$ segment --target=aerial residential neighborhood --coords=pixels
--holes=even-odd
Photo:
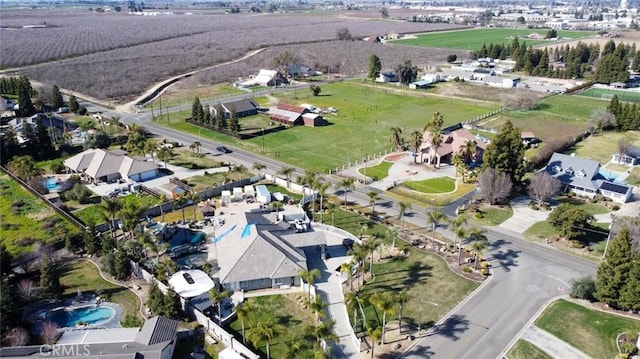
[[[455,1],[451,2],[120,2],[2,2],[0,33],[0,358],[304,358],[607,358],[628,359],[640,356],[640,15],[637,1],[594,2]]]

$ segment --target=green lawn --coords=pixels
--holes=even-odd
[[[557,230],[547,221],[541,221],[536,223],[530,227],[524,232],[525,236],[535,239],[544,239],[558,234]]]
[[[547,331],[594,358],[614,358],[618,353],[616,345],[616,338],[619,333],[630,331],[640,332],[640,321],[626,318],[593,310],[561,299],[548,307],[536,321],[535,325]]]
[[[458,183],[455,192],[440,194],[429,194],[421,193],[399,186],[395,187],[388,192],[389,195],[399,201],[407,201],[422,206],[426,204],[434,206],[444,206],[475,189],[475,184],[464,184]]]
[[[127,288],[118,286],[102,279],[97,268],[91,263],[85,260],[81,260],[68,263],[62,266],[60,282],[64,287],[64,295],[69,296],[76,295],[79,290],[85,293],[90,293],[98,291],[102,292],[101,296],[106,296],[108,301],[117,303],[123,307],[123,314],[121,320],[122,322],[127,315],[132,315],[139,319],[141,318],[139,313],[140,303],[139,298]]]
[[[540,30],[522,29],[488,29],[479,29],[448,31],[430,33],[418,35],[416,38],[404,39],[392,41],[402,45],[407,45],[473,50],[479,50],[484,41],[488,47],[489,43],[499,44],[510,44],[514,36],[525,36],[534,33],[545,35],[548,30],[544,29]],[[588,37],[593,35],[593,32],[581,31],[558,31],[559,37],[575,39]],[[525,41],[527,46],[545,44],[549,45],[556,44],[556,41],[542,40],[536,40],[520,38],[519,43]]]
[[[628,184],[637,186],[640,185],[640,167],[636,166],[631,170],[631,174],[625,179]]]
[[[303,310],[301,305],[296,302],[293,295],[272,295],[249,298],[244,302],[252,308],[245,322],[245,331],[250,339],[250,333],[258,323],[277,323],[281,325],[282,331],[276,334],[270,342],[270,357],[275,358],[287,358],[287,349],[293,342],[297,341],[301,344],[303,349],[296,354],[296,358],[313,358],[312,348],[315,342],[315,336],[307,331],[307,327],[314,325],[314,316],[311,310]],[[238,338],[242,338],[242,323],[239,319],[230,324],[232,331],[237,333]],[[247,344],[257,349],[266,358],[266,342],[261,342],[255,345],[249,340]]]
[[[500,224],[508,219],[513,215],[513,211],[511,207],[508,206],[503,208],[495,207],[485,207],[481,208],[482,218],[476,218],[475,214],[469,213],[467,217],[471,222],[481,225],[496,226]]]
[[[580,96],[592,97],[609,101],[615,94],[620,101],[633,102],[640,102],[640,93],[636,92],[609,89],[597,88],[589,88],[579,93]]]
[[[185,118],[190,117],[190,111],[172,114],[170,121],[163,120],[156,123],[178,130],[200,135],[223,143],[228,143],[252,152],[260,153],[264,142],[265,155],[286,163],[307,169],[326,173],[329,169],[341,166],[369,155],[376,155],[391,149],[392,145],[389,140],[390,127],[400,126],[407,137],[411,131],[422,130],[425,122],[431,118],[433,112],[439,111],[444,115],[445,125],[457,123],[494,110],[498,105],[438,97],[413,97],[383,89],[369,87],[357,82],[342,82],[322,86],[322,95],[315,97],[308,91],[294,91],[273,95],[285,102],[297,105],[307,102],[319,107],[337,107],[338,115],[325,115],[330,125],[317,127],[298,126],[249,140],[239,141],[229,137],[205,130],[200,131],[197,127],[184,122]]]
[[[393,164],[393,162],[381,161],[379,164],[374,166],[363,168],[358,169],[358,172],[364,176],[378,180],[381,180],[387,177],[389,170]]]
[[[610,212],[605,206],[595,203],[591,203],[587,201],[580,199],[570,198],[564,197],[558,199],[558,202],[563,203],[568,203],[579,207],[585,211],[593,215],[600,214],[604,214]]]
[[[204,101],[212,99],[231,96],[246,93],[246,92],[233,87],[228,84],[214,84],[216,85],[194,87],[187,90],[181,89],[174,90],[170,88],[166,91],[163,94],[144,106],[147,109],[159,109],[161,103],[163,108],[175,106],[183,104],[192,104],[195,97],[199,97],[201,101]]]
[[[506,356],[510,359],[553,359],[553,357],[548,354],[541,349],[529,342],[520,338],[513,347],[509,351]]]
[[[577,156],[598,161],[601,165],[605,165],[611,158],[613,154],[617,152],[618,142],[621,138],[626,137],[632,140],[633,144],[636,146],[640,146],[640,131],[628,131],[624,132],[606,132],[597,134],[590,136],[572,148],[570,152],[575,152]]]
[[[456,180],[450,177],[440,177],[419,181],[406,181],[402,182],[402,185],[412,190],[428,194],[446,193],[451,192],[455,190],[455,184]]]
[[[0,174],[0,240],[12,254],[16,255],[33,250],[35,243],[39,241],[54,242],[62,238],[67,232],[76,231],[75,227],[69,223],[36,197],[22,188],[19,184],[4,174]]]
[[[204,155],[200,156],[192,150],[187,147],[192,144],[183,144],[187,146],[171,150],[175,155],[169,160],[169,164],[186,168],[191,169],[216,168],[221,166],[220,162],[210,157]]]

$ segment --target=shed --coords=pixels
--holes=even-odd
[[[253,186],[254,185],[248,185],[244,186],[244,191],[245,197],[255,197],[255,190]]]
[[[261,203],[263,204],[267,204],[271,202],[271,195],[269,191],[265,185],[257,185],[256,188],[257,197],[256,200]]]
[[[409,88],[414,89],[425,89],[429,87],[430,82],[429,82],[425,80],[419,80],[421,81],[412,82],[414,83],[409,84]]]
[[[221,203],[222,205],[226,205],[230,203],[231,201],[231,191],[227,190],[223,190],[221,193]]]
[[[234,187],[233,190],[233,201],[242,201],[243,197],[243,192],[241,187]]]
[[[313,113],[306,113],[302,115],[303,121],[305,126],[312,127],[325,125],[326,124],[326,120],[324,119],[322,115],[317,114]]]
[[[219,359],[244,359],[244,356],[241,355],[230,348],[225,348],[219,353],[218,354]]]

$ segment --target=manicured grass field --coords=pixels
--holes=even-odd
[[[419,181],[404,181],[402,185],[410,189],[424,193],[429,194],[446,193],[451,192],[455,190],[455,184],[456,180],[452,178],[448,177],[440,177]]]
[[[546,221],[537,222],[526,230],[525,233],[526,236],[535,239],[544,239],[558,234],[557,230],[550,223]]]
[[[251,309],[244,324],[247,337],[251,338],[250,333],[258,323],[278,323],[283,329],[280,333],[276,333],[270,343],[270,358],[287,358],[287,349],[292,343],[298,341],[304,349],[296,354],[296,358],[313,358],[312,348],[316,338],[306,330],[308,326],[313,326],[315,319],[311,309],[303,310],[301,305],[297,303],[292,295],[271,295],[252,298],[248,298],[245,303],[249,305]],[[235,320],[231,325],[232,330],[238,333],[238,338],[242,338],[242,324],[241,320]],[[266,342],[261,342],[254,346],[266,358]],[[246,341],[248,345],[254,345],[250,341]]]
[[[548,354],[541,349],[529,342],[520,338],[513,347],[509,351],[506,356],[510,359],[553,359],[553,357]]]
[[[640,131],[627,131],[625,132],[606,132],[597,134],[590,136],[572,148],[570,152],[575,152],[578,157],[586,158],[598,161],[602,166],[610,160],[612,155],[617,152],[618,142],[621,138],[626,137],[630,138],[633,142],[635,146],[640,146]]]
[[[596,358],[614,358],[618,353],[616,345],[616,338],[618,334],[629,331],[634,332],[640,332],[640,321],[621,317],[616,315],[596,311],[561,299],[549,306],[535,322],[536,326],[549,332],[564,341],[581,350],[591,357]]]
[[[74,227],[33,195],[25,190],[16,182],[4,174],[0,174],[0,240],[12,254],[16,255],[33,250],[34,244],[38,241],[55,241],[62,238],[65,233],[76,230]]]
[[[399,201],[407,201],[422,206],[426,205],[439,206],[443,206],[475,189],[475,184],[462,184],[460,180],[454,192],[439,194],[431,194],[419,193],[400,186],[395,187],[388,192],[391,197],[393,197]]]
[[[101,296],[106,297],[108,301],[117,303],[123,307],[123,314],[120,320],[124,320],[127,315],[131,315],[140,318],[139,310],[140,306],[139,298],[127,288],[118,286],[102,279],[97,268],[91,263],[85,260],[80,260],[64,264],[60,270],[61,276],[60,281],[64,288],[64,296],[70,296],[75,295],[80,291],[84,293],[92,293],[98,291],[102,292]]]
[[[479,50],[484,41],[488,46],[490,43],[499,44],[509,44],[514,36],[525,36],[534,33],[545,35],[548,30],[514,29],[473,29],[471,30],[466,30],[439,32],[418,35],[414,38],[405,39],[393,41],[403,45],[408,45],[459,49],[474,50]],[[593,35],[593,32],[581,31],[558,31],[559,37],[575,39],[588,37]],[[539,45],[544,44],[549,45],[557,43],[556,41],[526,39],[520,37],[519,42],[525,41],[527,45]]]
[[[387,177],[390,169],[394,162],[382,161],[377,165],[369,167],[363,168],[358,169],[358,172],[364,176],[366,175],[367,177],[376,179],[381,180]]]
[[[587,201],[584,201],[580,199],[568,198],[565,197],[558,200],[561,203],[568,203],[573,205],[579,207],[588,213],[593,215],[600,214],[604,214],[610,212],[605,206],[595,203],[591,203]]]
[[[505,221],[513,215],[513,211],[511,207],[508,206],[504,208],[494,207],[485,207],[481,208],[482,218],[476,218],[474,214],[469,213],[467,217],[471,222],[481,225],[496,226],[500,224]]]
[[[583,91],[578,94],[580,96],[592,97],[608,101],[610,101],[613,95],[618,95],[617,96],[620,101],[631,102],[640,102],[640,93],[636,92],[627,91],[610,89],[596,88],[590,88]]]

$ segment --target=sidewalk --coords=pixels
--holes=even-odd
[[[505,221],[500,224],[499,227],[518,233],[523,233],[530,227],[537,222],[546,220],[550,212],[551,211],[533,210],[529,206],[531,199],[525,196],[521,196],[512,200],[510,204],[513,210],[513,215]]]
[[[555,358],[572,359],[589,359],[589,356],[553,335],[533,325],[532,325],[525,330],[521,337],[521,338],[533,344],[550,355]]]

